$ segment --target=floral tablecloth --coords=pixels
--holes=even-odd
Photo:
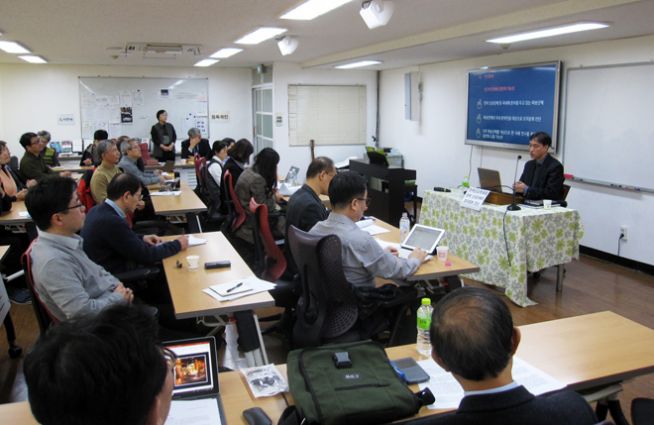
[[[583,229],[578,211],[557,206],[547,210],[523,207],[520,211],[506,211],[506,206],[483,205],[481,211],[461,207],[460,202],[463,196],[461,190],[449,193],[426,191],[420,213],[420,224],[446,229],[446,234],[440,245],[447,245],[453,254],[479,265],[480,272],[469,274],[466,277],[499,287],[505,288],[505,294],[514,302],[523,307],[535,304],[527,295],[527,272],[535,272],[551,266],[567,263],[579,257],[579,242],[583,235]]]

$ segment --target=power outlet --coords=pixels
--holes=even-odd
[[[628,239],[628,228],[626,225],[622,225],[620,228],[621,236],[622,234],[622,239],[623,241],[627,241]]]

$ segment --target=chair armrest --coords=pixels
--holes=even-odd
[[[153,268],[140,268],[120,273],[113,274],[118,279],[123,283],[136,281],[150,279],[160,274],[160,269],[152,267]]]

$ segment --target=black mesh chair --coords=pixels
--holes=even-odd
[[[654,399],[644,398],[636,398],[632,400],[631,411],[632,421],[633,425],[654,425]]]

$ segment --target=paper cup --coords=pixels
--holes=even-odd
[[[552,205],[552,200],[546,199],[544,199],[543,202],[543,207],[546,209],[550,209]]]
[[[439,261],[444,262],[447,260],[449,250],[447,246],[438,246],[436,250],[437,252],[437,257]]]
[[[188,268],[191,269],[197,269],[199,265],[199,256],[197,255],[190,255],[186,257],[186,259],[188,264]]]

